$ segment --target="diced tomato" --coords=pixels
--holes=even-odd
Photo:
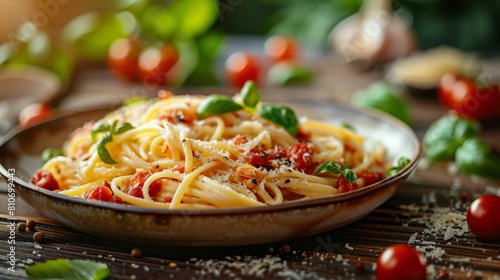
[[[31,183],[39,187],[52,191],[59,189],[59,186],[53,175],[48,171],[46,170],[40,169],[36,171],[36,173],[32,176],[31,181]]]
[[[342,193],[343,193],[351,191],[358,189],[358,184],[354,182],[355,183],[350,184],[345,178],[344,176],[341,176],[337,183],[337,188],[341,194]]]
[[[364,185],[367,186],[375,183],[383,179],[384,178],[384,174],[382,172],[378,172],[374,171],[365,170],[356,176],[364,180]]]
[[[185,168],[186,167],[177,165],[175,166],[174,166],[173,170],[178,172],[180,173],[184,173],[185,169]]]
[[[95,186],[88,190],[84,193],[83,198],[86,200],[104,201],[108,202],[111,201],[113,197],[113,193],[109,187],[108,188],[107,183],[104,184]]]
[[[246,152],[245,158],[246,162],[255,166],[265,166],[269,167],[273,166],[272,161],[286,158],[287,154],[281,146],[275,146],[274,149],[263,150],[263,147],[256,147],[252,149],[247,153]]]
[[[288,158],[294,162],[295,164],[295,168],[299,171],[304,172],[309,170],[311,166],[312,162],[312,155],[314,154],[314,150],[312,146],[305,143],[300,142],[295,144],[288,149]]]
[[[123,203],[122,199],[115,195],[114,194],[109,202],[119,204],[124,204],[124,201]]]
[[[239,145],[244,144],[248,142],[248,139],[246,137],[239,134],[234,138],[234,143],[235,145]]]
[[[129,182],[127,193],[132,196],[140,198],[143,198],[142,189],[146,180],[151,175],[148,171],[142,170],[138,170],[132,177]],[[149,189],[149,194],[152,198],[156,196],[161,189],[162,183],[160,179],[157,179],[150,184]]]

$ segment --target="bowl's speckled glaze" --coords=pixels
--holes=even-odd
[[[291,239],[310,235],[337,228],[353,222],[363,217],[389,199],[415,168],[420,154],[420,144],[412,130],[400,122],[384,114],[357,110],[339,105],[309,102],[311,103],[287,103],[298,115],[333,123],[346,122],[354,126],[357,132],[371,139],[382,141],[388,150],[388,155],[394,159],[404,156],[411,159],[410,164],[397,174],[375,184],[352,192],[330,197],[288,203],[273,206],[211,210],[162,210],[94,202],[62,195],[39,188],[29,183],[30,176],[42,165],[39,154],[46,148],[60,146],[72,130],[87,121],[99,118],[107,113],[110,109],[100,109],[68,115],[22,130],[14,130],[0,141],[0,172],[6,180],[10,175],[8,169],[15,169],[14,185],[17,193],[30,204],[45,215],[71,228],[92,234],[129,241],[163,245],[207,246],[222,246],[252,244]]]

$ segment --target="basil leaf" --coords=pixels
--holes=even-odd
[[[125,132],[134,128],[130,123],[126,122],[118,125],[113,128],[113,134],[120,134]]]
[[[386,173],[389,176],[391,176],[397,173],[403,169],[410,163],[410,159],[409,159],[405,157],[400,157],[402,158],[399,158],[396,165],[388,169]]]
[[[211,115],[218,115],[243,109],[241,105],[235,102],[230,98],[226,96],[214,94],[215,95],[210,95],[202,101],[202,103],[198,106],[197,110],[198,118],[201,120]]]
[[[51,159],[58,156],[64,156],[64,154],[61,149],[53,148],[47,148],[42,152],[41,156],[43,163],[45,163]]]
[[[342,174],[348,183],[350,184],[354,183],[357,179],[357,177],[355,173],[351,170],[347,168],[345,168],[344,170],[343,168]]]
[[[458,168],[462,173],[469,175],[475,175],[488,178],[496,179],[500,179],[500,156],[495,155],[490,151],[485,143],[478,139],[474,138],[470,138],[463,143],[463,145],[456,150],[456,154],[455,161]]]
[[[323,164],[317,169],[315,173],[317,174],[326,173],[340,174],[342,171],[342,167],[337,163],[333,161],[330,161]]]
[[[101,119],[95,123],[93,127],[91,133],[92,139],[95,143],[97,135],[100,132],[106,132],[111,131],[111,127],[107,121],[103,119]]]
[[[360,90],[353,95],[352,101],[355,106],[373,108],[389,114],[399,119],[407,124],[411,124],[410,110],[410,106],[405,100],[398,96],[397,92],[389,85],[383,82],[378,82],[371,85],[366,89]]]
[[[273,85],[282,86],[296,84],[306,84],[310,83],[313,77],[313,72],[310,70],[301,66],[291,63],[283,62],[276,64],[270,68],[267,75],[267,79],[269,83]]]
[[[88,280],[102,280],[107,278],[110,274],[110,270],[106,264],[85,260],[77,260],[57,259],[55,260],[49,260],[43,263],[39,263],[25,268],[26,273],[29,278],[33,280],[73,279]]]
[[[449,115],[451,116],[445,116],[432,124],[426,132],[423,139],[423,145],[424,151],[428,159],[432,162],[444,161],[453,158],[456,151],[467,139],[474,136],[479,132],[480,128],[479,124],[476,122]]]
[[[256,106],[259,102],[261,98],[259,89],[253,81],[247,81],[244,85],[241,91],[241,97],[245,106],[252,109],[256,107]]]
[[[259,112],[260,116],[281,126],[287,130],[289,134],[294,135],[298,134],[299,128],[299,124],[295,114],[291,108],[278,104],[266,103],[260,107]]]
[[[105,134],[100,137],[96,144],[97,146],[97,151],[100,158],[104,163],[111,164],[115,164],[117,163],[111,156],[109,152],[106,148],[105,145],[108,143],[113,141],[113,138],[111,132],[107,131]]]

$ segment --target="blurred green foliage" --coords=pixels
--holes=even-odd
[[[442,45],[447,45],[459,48],[465,51],[475,51],[485,53],[499,52],[500,46],[500,1],[496,0],[483,0],[479,1],[461,0],[395,0],[393,5],[396,11],[405,11],[413,18],[412,25],[418,36],[422,48],[425,49]]]
[[[443,45],[447,45],[467,51],[475,51],[485,53],[499,52],[500,46],[500,0],[483,0],[479,1],[463,0],[393,0],[392,5],[394,12],[406,20],[416,32],[422,50]],[[263,35],[262,28],[266,28],[266,32],[273,34],[284,34],[291,35],[308,44],[325,47],[328,43],[328,37],[331,31],[338,22],[359,10],[364,0],[260,0],[258,1],[245,1],[231,13],[226,18],[222,24],[226,30],[235,33],[243,32]],[[240,8],[249,14],[244,18],[235,16]],[[267,19],[259,22],[249,21],[252,16],[257,19],[265,17]],[[262,16],[265,12],[268,16]]]
[[[88,60],[105,61],[111,44],[118,39],[123,38],[137,39],[144,46],[149,46],[161,43],[172,43],[176,45],[179,51],[179,66],[175,74],[175,85],[210,85],[219,83],[214,72],[214,62],[218,53],[224,42],[224,34],[213,30],[213,26],[219,15],[218,11],[219,7],[217,0],[115,0],[108,10],[83,14],[69,21],[63,29],[60,38],[50,38],[33,23],[27,23],[17,32],[12,40],[0,46],[0,65],[12,67],[24,67],[28,65],[36,65],[50,70],[56,73],[63,82],[68,82],[73,70],[73,61]]]
[[[30,22],[24,22],[12,36],[10,40],[0,45],[0,64],[2,67],[17,68],[23,68],[29,65],[32,65],[52,71],[60,80],[63,84],[67,83],[73,70],[74,64],[73,58],[56,44],[50,40],[49,36],[43,31],[38,29],[36,25]]]

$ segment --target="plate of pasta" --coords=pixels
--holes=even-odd
[[[16,186],[16,190],[27,202],[47,216],[65,225],[87,233],[126,240],[166,245],[210,246],[254,244],[301,237],[335,229],[360,219],[389,199],[415,168],[420,152],[419,142],[411,129],[391,117],[374,112],[362,111],[336,104],[309,102],[262,102],[257,87],[250,83],[233,97],[213,94],[206,96],[176,95],[163,91],[158,98],[148,99],[137,98],[114,110],[107,108],[69,114],[25,129],[12,132],[0,142],[0,173]]]

